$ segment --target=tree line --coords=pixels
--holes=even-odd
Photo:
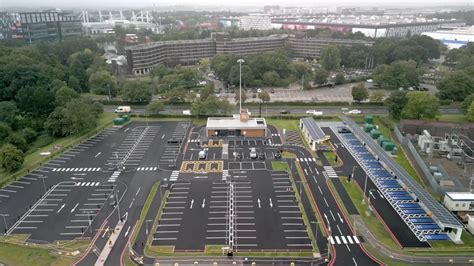
[[[102,52],[97,46],[95,42],[85,38],[67,39],[60,43],[43,43],[25,46],[10,47],[0,44],[0,166],[10,172],[14,171],[20,168],[26,155],[52,142],[54,138],[80,134],[95,128],[99,114],[102,112],[102,106],[86,98],[81,98],[79,94],[90,90],[89,78],[93,74],[106,68],[104,61],[101,57]]]

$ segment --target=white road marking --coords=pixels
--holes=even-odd
[[[95,156],[96,159],[101,153],[102,152],[98,152]]]
[[[315,168],[316,173],[319,175],[319,170],[318,172],[317,168]]]
[[[345,237],[343,236],[341,236],[341,238],[344,244],[347,244],[347,241]]]
[[[257,199],[258,207],[261,208],[261,203],[260,198]]]
[[[342,235],[342,232],[339,226],[340,225],[336,225],[340,234]]]
[[[64,208],[66,204],[63,204],[59,209],[57,212],[58,213]]]
[[[339,212],[337,214],[341,222],[341,223],[345,223],[344,222]]]
[[[335,241],[336,239],[337,244],[341,244],[341,242],[338,236],[335,236]]]
[[[104,238],[107,233],[109,229],[109,226],[106,226],[108,227],[104,230],[104,234],[103,232],[102,238]]]
[[[320,187],[321,186],[318,186],[319,192],[320,190],[321,195],[323,195],[323,193]]]
[[[329,210],[332,217],[334,221],[336,221],[335,218],[334,214],[333,214],[332,210]]]
[[[131,208],[134,202],[135,198],[133,198],[129,206],[129,208]]]
[[[163,140],[165,138],[165,134],[163,134],[162,137]]]
[[[323,198],[325,202],[325,203],[327,206],[328,207],[329,207],[328,203],[325,198]]]
[[[355,266],[357,266],[358,265],[354,257],[352,259],[354,262]]]
[[[80,204],[78,203],[71,209],[70,213],[73,213],[78,206]]]
[[[205,199],[203,199],[202,206],[203,209],[205,206]]]
[[[131,226],[130,225],[127,229],[127,231],[125,233],[125,237],[128,235],[129,231]]]
[[[141,189],[141,187],[137,190],[136,195],[137,196]]]
[[[194,199],[192,199],[190,205],[190,209],[194,208],[193,207]]]
[[[360,244],[360,242],[358,238],[356,237],[358,236],[353,236],[355,243]]]
[[[269,202],[271,209],[273,206],[272,199],[270,198],[269,197]]]

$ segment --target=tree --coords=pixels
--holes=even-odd
[[[65,86],[56,91],[55,100],[55,102],[57,106],[63,106],[72,99],[79,98],[80,96],[76,91],[66,86]]]
[[[385,94],[383,90],[374,90],[370,95],[369,100],[372,102],[383,102],[383,98],[385,97]]]
[[[234,98],[237,104],[240,102],[240,90],[238,89],[237,88],[235,92],[235,96]],[[242,104],[244,104],[247,99],[246,89],[245,91],[243,88],[242,93],[242,98],[241,96],[242,101]]]
[[[290,66],[293,70],[297,79],[301,79],[303,75],[307,77],[310,77],[312,73],[310,66],[304,62],[300,62],[298,61],[296,62],[292,62]]]
[[[262,77],[262,80],[265,85],[271,86],[275,86],[279,83],[280,79],[280,75],[275,71],[267,71],[269,72],[265,72]]]
[[[474,100],[472,103],[471,101],[470,107],[469,105],[468,111],[466,115],[466,119],[471,122],[474,122]]]
[[[3,143],[5,140],[10,134],[12,130],[11,129],[6,123],[0,122],[0,143]]]
[[[472,95],[467,96],[461,104],[461,109],[465,115],[467,113],[470,106],[473,101],[474,103],[474,94],[470,94]]]
[[[396,119],[400,119],[401,115],[401,113],[406,104],[407,100],[406,96],[407,92],[407,91],[404,90],[400,91],[393,91],[385,101],[386,106],[387,104],[389,114],[392,118]]]
[[[168,94],[168,102],[172,104],[181,103],[185,102],[186,95],[186,91],[182,88],[172,89]]]
[[[80,93],[82,92],[79,80],[74,76],[72,74],[69,78],[67,83],[68,87],[72,88],[73,89],[77,92]]]
[[[203,101],[205,101],[209,95],[215,94],[214,93],[215,89],[215,85],[213,81],[210,81],[200,92],[200,99]]]
[[[155,115],[164,110],[164,104],[160,101],[153,101],[148,104],[146,109],[149,114]]]
[[[28,149],[28,145],[26,140],[19,134],[15,133],[11,133],[8,137],[5,142],[13,145],[24,152]]]
[[[27,127],[22,129],[21,133],[23,137],[26,141],[29,144],[33,142],[36,138],[38,135],[38,133],[33,129],[29,127]]]
[[[406,89],[412,86],[417,86],[419,83],[419,78],[423,71],[417,68],[417,63],[412,60],[409,61],[396,61],[389,65],[382,65],[377,67],[374,72],[374,81],[384,88],[391,89],[397,89],[401,87]]]
[[[45,88],[41,87],[24,87],[18,91],[17,96],[16,94],[17,105],[20,110],[34,117],[45,117],[51,113],[54,109],[54,93]]]
[[[5,144],[0,150],[0,166],[9,172],[13,172],[16,170],[20,169],[24,161],[24,155],[22,151],[18,149],[14,146],[10,144]]]
[[[0,102],[0,122],[1,122],[5,123],[11,127],[14,125],[17,119],[17,115],[19,114],[19,110],[16,106],[15,102],[11,101],[2,101],[4,102]]]
[[[357,85],[352,87],[351,93],[354,101],[356,101],[359,103],[362,101],[367,99],[369,95],[368,91],[363,83],[358,83]]]
[[[323,69],[319,69],[315,71],[314,78],[314,82],[319,85],[327,83],[328,80],[329,72]]]
[[[126,81],[122,83],[121,84],[120,89],[120,93],[122,97],[125,101],[134,102],[150,102],[152,98],[152,95],[150,87],[148,83],[143,81]]]
[[[108,71],[102,70],[101,70],[90,75],[89,80],[89,84],[92,93],[100,95],[109,95],[113,97],[117,96],[117,82],[115,77],[111,75]]]
[[[45,124],[45,129],[53,136],[60,137],[72,135],[77,135],[91,130],[96,127],[98,115],[97,110],[93,104],[83,99],[73,99],[67,103],[64,107],[59,106],[49,116]]]
[[[462,101],[470,95],[474,93],[474,78],[468,74],[464,71],[457,70],[459,71],[454,71],[450,73],[438,84],[439,94],[440,99],[448,99],[458,101]]]
[[[402,118],[413,119],[434,119],[440,114],[439,109],[440,104],[437,97],[427,92],[415,91],[411,91],[406,94],[407,101],[406,104],[402,110],[401,115]]]
[[[203,102],[204,110],[205,114],[210,115],[226,115],[231,112],[233,108],[232,106],[227,99],[220,99],[217,97],[213,95],[212,95],[207,98],[205,102]]]
[[[321,52],[320,61],[321,65],[324,69],[329,71],[334,70],[340,67],[341,58],[339,49],[334,45],[328,45],[323,48]]]
[[[338,72],[335,77],[335,81],[334,81],[336,85],[343,84],[345,82],[345,78],[343,73],[342,72]]]

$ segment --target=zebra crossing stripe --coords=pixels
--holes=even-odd
[[[352,244],[354,243],[351,237],[352,236],[347,236],[348,241],[351,245]]]
[[[331,236],[329,238],[330,243],[333,245],[335,244],[334,238]]]
[[[347,244],[347,241],[345,237],[343,236],[341,236],[341,238],[344,244]]]
[[[336,239],[337,244],[341,244],[341,242],[338,236],[335,236],[335,241]]]
[[[353,236],[354,240],[355,243],[360,244],[360,242],[358,238],[356,237],[358,236]]]

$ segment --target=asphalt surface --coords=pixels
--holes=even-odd
[[[288,110],[290,114],[305,115],[307,110],[314,110],[323,111],[324,115],[342,115],[343,113],[342,108],[356,109],[361,110],[362,114],[387,114],[388,112],[386,107],[382,106],[372,106],[368,107],[364,106],[340,106],[336,107],[332,106],[286,106],[283,105],[279,106],[262,106],[262,116],[273,115],[279,114],[283,110]],[[164,114],[181,115],[183,110],[190,110],[192,106],[179,106],[167,105],[165,109],[162,113]],[[440,112],[443,114],[458,114],[462,112],[458,108],[448,107],[440,107]],[[144,114],[146,110],[146,106],[133,106],[131,113]],[[259,111],[259,106],[251,106],[247,108],[254,115],[258,115]],[[104,111],[109,112],[113,112],[117,106],[108,106],[104,106]]]
[[[383,220],[384,223],[389,227],[391,232],[402,247],[429,247],[429,243],[419,241],[417,237],[412,233],[410,229],[392,207],[388,201],[378,193],[372,193],[372,196],[368,195],[370,190],[378,191],[374,183],[368,177],[367,184],[366,195],[371,197],[371,203],[372,205]],[[341,168],[344,176],[350,176],[354,168],[354,177],[352,180],[356,182],[362,190],[364,190],[366,173],[364,172],[362,168],[346,148],[342,145],[340,140],[337,136],[331,129],[326,127],[327,128],[322,128],[325,133],[331,136],[331,140],[333,144],[336,144],[337,149],[336,151],[338,155],[344,163]]]
[[[284,146],[284,149],[292,152],[296,154],[297,158],[295,163],[299,164],[304,173],[302,177],[303,181],[308,184],[311,191],[312,201],[317,204],[319,215],[322,219],[323,227],[327,235],[329,235],[328,239],[330,252],[330,265],[376,265],[381,264],[374,260],[365,250],[361,244],[363,240],[360,236],[355,235],[353,230],[344,214],[340,208],[327,184],[327,178],[322,172],[326,170],[323,166],[317,165],[313,157],[309,151],[302,147],[296,146]],[[324,246],[319,248],[324,251]],[[272,131],[276,129],[271,128]]]

